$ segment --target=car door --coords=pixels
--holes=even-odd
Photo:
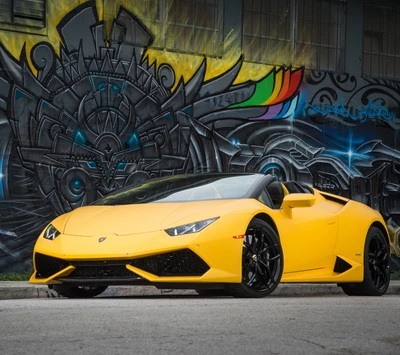
[[[296,203],[300,206],[291,208],[289,213],[283,209],[285,202],[283,202],[284,196],[289,194],[288,190],[282,187],[282,195],[278,192],[279,188],[276,183],[266,185],[264,194],[268,194],[269,199],[272,203],[272,208],[279,211],[277,215],[279,219],[279,233],[284,254],[285,273],[304,271],[324,268],[335,260],[334,252],[337,236],[337,218],[335,214],[338,208],[335,204],[329,201],[318,199],[310,206],[310,201],[314,199],[310,191],[306,190],[296,197],[304,196],[304,203]]]

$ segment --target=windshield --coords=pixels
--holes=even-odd
[[[225,174],[209,174],[187,175],[181,175],[174,176],[146,181],[142,184],[127,188],[123,190],[109,195],[95,202],[94,205],[115,205],[136,204],[154,202],[181,202],[225,199],[233,199],[242,198],[246,196],[251,187],[264,176],[260,174],[245,174],[241,175]]]

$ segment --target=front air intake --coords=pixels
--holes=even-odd
[[[135,267],[155,275],[158,276],[200,276],[210,269],[209,267],[199,256],[189,249],[184,249],[176,251],[160,254],[136,259],[131,262],[131,265]]]
[[[38,253],[35,254],[36,278],[47,278],[55,274],[69,266],[71,266],[69,262],[61,259],[45,255]]]
[[[116,260],[105,260],[103,261],[71,261],[72,264],[76,269],[72,271],[72,273],[68,275],[68,279],[91,279],[106,278],[110,279],[117,278],[127,278],[137,276],[132,272],[127,269],[126,266],[130,261]]]

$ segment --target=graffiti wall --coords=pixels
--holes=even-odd
[[[108,31],[98,15],[95,3],[89,1],[66,14],[57,27],[61,42],[59,49],[47,41],[37,42],[28,53],[24,46],[20,57],[15,57],[3,42],[0,49],[0,273],[25,269],[31,265],[31,253],[36,237],[48,222],[58,215],[89,203],[127,185],[160,176],[198,172],[259,172],[273,174],[282,180],[297,179],[320,189],[356,199],[381,211],[391,228],[394,254],[400,255],[397,236],[400,223],[400,143],[397,138],[400,125],[400,95],[398,83],[356,77],[349,74],[339,75],[288,67],[265,67],[265,74],[256,80],[246,79],[245,59],[239,55],[227,69],[214,76],[206,75],[210,64],[206,58],[196,58],[198,66],[187,78],[180,75],[176,64],[154,60],[147,49],[155,37],[133,13],[121,7]]]

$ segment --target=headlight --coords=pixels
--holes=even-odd
[[[165,231],[168,235],[173,236],[183,235],[193,233],[199,232],[218,219],[219,217],[209,219],[195,222],[184,225],[179,226],[167,229],[165,229]]]
[[[49,240],[53,240],[61,234],[52,224],[50,224],[45,231],[43,236],[44,238]]]

